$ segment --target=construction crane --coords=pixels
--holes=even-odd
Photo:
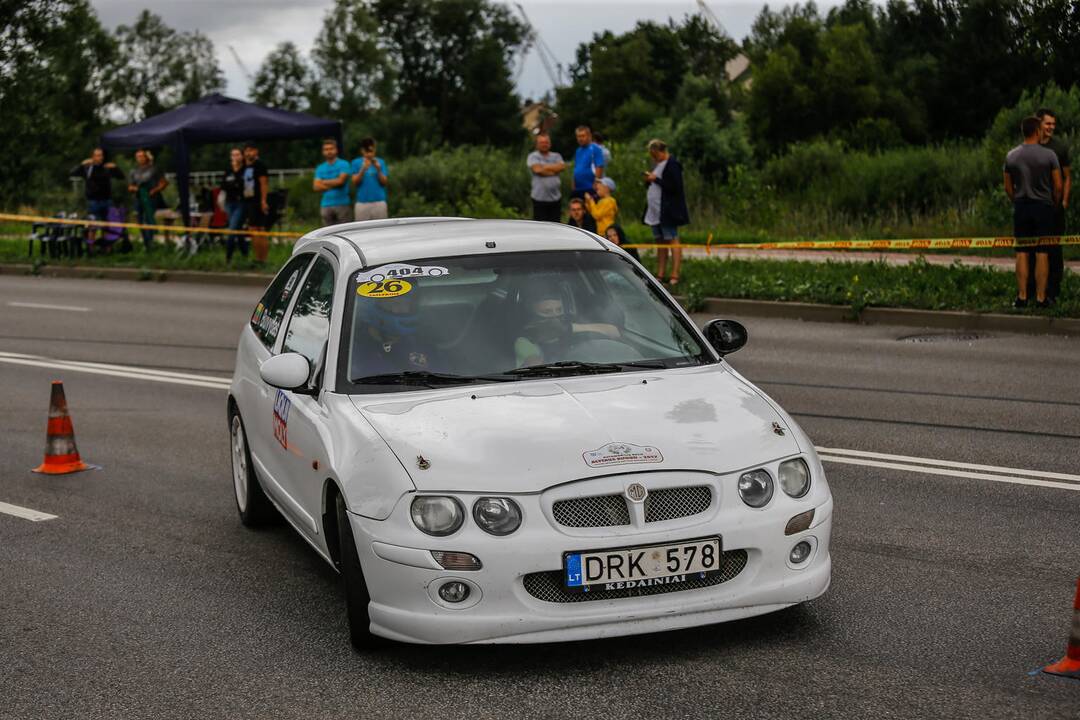
[[[563,77],[563,68],[550,48],[538,33],[528,17],[524,8],[520,3],[515,3],[518,12],[521,16],[526,28],[525,43],[523,49],[520,64],[515,74],[515,80],[520,76],[524,69],[525,54],[531,49],[535,49],[538,56],[555,89],[565,85]]]
[[[254,77],[245,64],[234,47],[231,44],[227,46],[237,64],[250,84],[254,82]]]
[[[697,0],[697,4],[702,15],[710,22],[714,25],[721,35],[727,36],[728,34],[726,29],[718,17],[709,7],[704,0]]]

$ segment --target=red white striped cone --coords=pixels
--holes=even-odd
[[[1074,608],[1071,631],[1067,646],[1066,655],[1059,661],[1045,667],[1043,671],[1050,674],[1059,675],[1076,679],[1080,679],[1080,578],[1078,578],[1076,596],[1074,602]]]
[[[46,445],[43,464],[33,469],[33,472],[56,475],[72,473],[96,468],[81,461],[76,445],[72,422],[68,412],[62,381],[53,381],[52,385],[48,420]]]

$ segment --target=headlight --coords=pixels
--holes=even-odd
[[[781,463],[779,467],[779,479],[781,487],[786,494],[794,498],[801,498],[809,491],[811,479],[809,468],[801,458],[797,458]]]
[[[459,502],[452,497],[440,496],[421,496],[414,499],[411,505],[411,517],[417,528],[430,535],[437,536],[445,536],[456,532],[461,526],[464,520],[464,512]]]
[[[476,501],[473,507],[473,517],[479,527],[490,534],[501,536],[510,534],[517,530],[521,523],[522,515],[519,507],[514,501],[508,498],[492,497],[482,497]]]
[[[738,483],[739,494],[745,504],[751,507],[758,508],[762,507],[770,501],[774,491],[774,483],[768,472],[763,469],[757,469],[741,474]]]

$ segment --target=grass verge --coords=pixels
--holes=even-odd
[[[979,266],[949,265],[931,265],[920,257],[916,262],[902,266],[890,265],[882,261],[813,263],[792,261],[721,259],[688,259],[683,262],[679,292],[687,294],[690,310],[700,309],[706,297],[807,302],[851,307],[856,313],[869,306],[983,312],[1040,314],[1063,317],[1080,317],[1080,276],[1067,270],[1063,281],[1061,299],[1053,308],[1016,310],[1010,306],[1016,292],[1014,274]],[[647,267],[655,261],[646,257]]]

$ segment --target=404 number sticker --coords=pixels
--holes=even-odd
[[[412,289],[412,284],[406,280],[392,279],[385,279],[387,280],[363,282],[357,286],[357,294],[363,297],[378,299],[397,297],[409,293]]]

